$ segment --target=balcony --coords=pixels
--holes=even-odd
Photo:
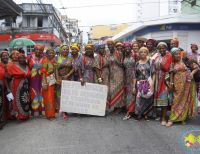
[[[0,34],[13,33],[47,33],[52,34],[53,32],[53,27],[36,27],[38,28],[34,27],[20,27],[22,28],[18,27],[0,27]]]

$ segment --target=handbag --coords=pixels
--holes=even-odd
[[[50,74],[50,75],[46,77],[48,85],[50,86],[55,84],[56,82],[55,74],[54,73]]]
[[[141,73],[145,80],[140,80],[138,83],[138,92],[140,93],[140,97],[147,99],[151,97],[152,96],[154,92],[152,91],[151,90],[151,86],[153,83],[151,76],[151,70],[150,72],[150,76],[148,77],[147,78],[146,74],[144,74],[142,70],[139,69]],[[150,61],[146,62],[150,65],[151,65]]]

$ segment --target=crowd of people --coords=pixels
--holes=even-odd
[[[8,120],[27,120],[31,117],[40,116],[45,116],[48,120],[53,120],[60,107],[61,85],[62,80],[79,81],[83,86],[86,82],[108,85],[108,95],[106,105],[106,113],[111,113],[115,115],[125,110],[125,114],[122,120],[127,120],[133,117],[136,120],[160,119],[161,125],[169,127],[176,122],[180,122],[184,123],[186,119],[195,117],[198,112],[197,102],[200,101],[200,73],[199,69],[200,59],[200,55],[197,44],[191,44],[191,51],[185,51],[179,46],[179,42],[177,38],[171,40],[170,45],[163,42],[158,42],[153,39],[147,39],[142,38],[132,42],[121,42],[108,39],[106,43],[95,46],[89,43],[84,46],[84,53],[76,42],[70,46],[64,44],[59,47],[59,53],[57,56],[53,48],[49,48],[44,52],[45,46],[40,44],[35,45],[31,55],[27,56],[21,51],[13,50],[10,54],[7,50],[0,52],[0,127],[1,129]],[[63,112],[62,117],[67,120],[69,116],[67,112]]]

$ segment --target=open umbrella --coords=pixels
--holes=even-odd
[[[27,46],[31,46],[35,45],[35,41],[34,43],[32,40],[25,38],[17,38],[15,39],[10,41],[9,46],[9,47],[13,48],[17,48]]]

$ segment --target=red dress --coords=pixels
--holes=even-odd
[[[28,78],[30,77],[30,71],[28,67],[24,68],[22,68],[17,64],[12,63],[8,64],[8,73],[12,78],[11,84],[11,88],[14,98],[13,103],[12,101],[12,106],[15,113],[16,118],[20,120],[25,120],[29,118],[30,103],[29,86]]]
[[[0,63],[0,122],[4,121],[5,119],[5,114],[4,116],[5,112],[5,108],[4,93],[4,82],[5,70],[3,64]]]

